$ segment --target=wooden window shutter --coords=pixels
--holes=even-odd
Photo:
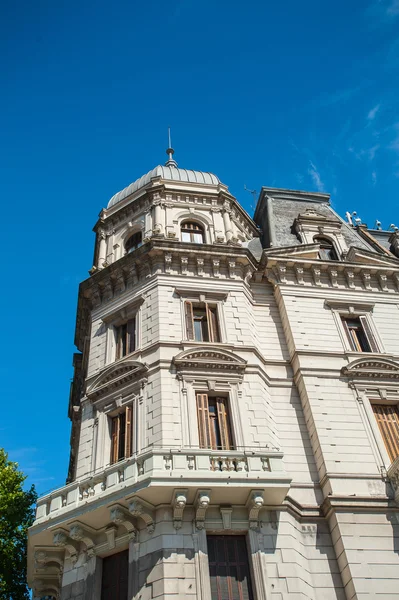
[[[211,448],[211,435],[210,428],[209,415],[208,394],[196,394],[197,406],[198,423],[199,437],[199,444],[200,448]]]
[[[122,329],[120,326],[115,328],[116,346],[116,359],[122,358],[121,357],[121,351],[122,341],[121,339]]]
[[[217,311],[216,307],[211,307],[206,303],[206,312],[208,328],[209,336],[209,342],[219,342],[219,334],[217,318]]]
[[[231,433],[229,417],[227,410],[227,399],[219,396],[216,400],[218,417],[219,427],[220,434],[221,446],[223,450],[230,450],[232,446]]]
[[[379,352],[379,349],[374,336],[368,322],[366,317],[364,316],[360,316],[359,319],[363,328],[366,337],[372,352]]]
[[[189,340],[194,340],[195,336],[194,335],[194,324],[193,309],[192,302],[189,301],[185,301],[185,310],[186,332],[186,338]]]
[[[399,414],[397,406],[387,405],[381,405],[373,404],[372,406],[375,417],[382,437],[389,456],[392,463],[399,455]]]
[[[124,455],[126,459],[132,455],[132,406],[126,406],[125,417],[125,448]]]
[[[352,334],[348,326],[346,319],[343,317],[342,316],[341,320],[349,342],[350,346],[352,350],[357,351],[358,349],[353,339]]]
[[[112,418],[111,444],[111,464],[112,464],[118,461],[119,436],[120,430],[120,421],[119,416],[115,416],[117,417]]]
[[[136,347],[136,318],[134,317],[127,322],[127,353],[129,353],[134,352],[134,351]]]

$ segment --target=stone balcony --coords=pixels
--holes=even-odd
[[[91,474],[83,478],[38,499],[35,523],[33,527],[45,525],[46,527],[58,524],[109,503],[138,495],[140,499],[156,507],[161,504],[170,504],[174,489],[183,487],[187,489],[193,500],[197,490],[206,489],[211,493],[212,504],[245,504],[251,489],[263,488],[266,504],[275,506],[281,504],[289,489],[291,478],[285,473],[282,460],[283,453],[277,450],[252,450],[246,449],[220,452],[206,449],[168,448],[151,448],[141,454],[108,466],[103,470]]]

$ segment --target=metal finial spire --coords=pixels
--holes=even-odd
[[[171,129],[172,128],[168,127],[168,140],[169,146],[166,152],[169,158],[165,164],[165,166],[167,166],[177,168],[177,165],[178,166],[176,162],[173,158],[174,150],[172,147],[171,138]]]

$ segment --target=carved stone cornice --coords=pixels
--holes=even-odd
[[[141,500],[134,499],[130,502],[129,507],[129,511],[131,515],[137,518],[141,518],[145,523],[147,527],[147,533],[152,534],[155,529],[155,518],[153,508],[147,503],[145,503]]]
[[[110,508],[110,521],[115,524],[123,526],[127,531],[129,533],[130,539],[134,540],[137,536],[137,530],[134,523],[134,519],[132,515],[123,507],[119,505],[115,505]]]
[[[194,371],[192,370],[234,373],[239,376],[242,377],[246,367],[247,363],[244,359],[233,353],[218,347],[208,347],[204,348],[194,348],[183,352],[174,357],[173,361],[178,371]]]
[[[382,293],[397,293],[399,289],[399,261],[394,265],[383,257],[376,255],[379,263],[356,263],[341,261],[323,261],[316,258],[305,258],[299,255],[298,251],[290,253],[289,249],[284,249],[285,255],[279,248],[279,252],[264,254],[262,261],[265,276],[275,285],[298,285],[312,287],[335,288],[357,290],[364,292]]]
[[[88,385],[86,392],[87,397],[91,400],[96,400],[102,396],[111,392],[133,381],[139,381],[145,376],[148,370],[148,366],[144,363],[130,359],[124,359],[124,360],[113,364],[105,369]]]
[[[58,547],[65,548],[68,552],[72,561],[72,562],[76,562],[79,554],[80,544],[76,543],[64,530],[60,529],[53,532],[53,542],[54,546]]]
[[[93,556],[95,543],[93,532],[88,530],[87,527],[78,522],[75,522],[69,525],[69,537],[73,540],[84,543],[88,554]]]
[[[375,356],[368,358],[361,358],[354,361],[342,368],[341,374],[352,379],[356,378],[369,379],[399,379],[399,364],[391,360]]]

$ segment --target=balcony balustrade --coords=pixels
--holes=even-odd
[[[73,482],[38,499],[36,514],[36,522],[49,519],[94,501],[102,499],[106,502],[110,502],[110,497],[114,492],[119,493],[126,487],[126,495],[134,494],[135,487],[140,488],[140,495],[146,487],[154,491],[159,488],[170,489],[175,486],[218,488],[227,489],[227,499],[233,487],[241,487],[244,491],[258,485],[264,488],[270,488],[274,492],[273,503],[282,501],[288,491],[290,479],[284,471],[282,461],[283,453],[277,450],[249,450],[219,451],[215,450],[179,448],[170,449],[152,447],[138,455],[108,466],[101,471],[89,473],[86,477]]]

